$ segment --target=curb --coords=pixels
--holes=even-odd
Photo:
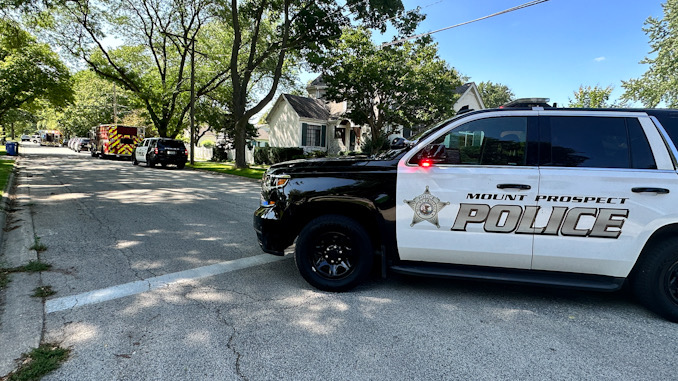
[[[41,273],[12,273],[10,277],[10,282],[4,290],[5,298],[0,319],[0,341],[2,349],[0,353],[0,378],[16,369],[18,365],[16,361],[24,354],[39,346],[42,336],[44,324],[44,304],[42,298],[32,297],[33,290],[41,285]],[[8,187],[3,195],[2,204],[4,214],[0,212],[0,220],[4,222],[3,227],[16,223],[12,228],[2,234],[2,246],[3,262],[9,267],[21,266],[38,259],[37,252],[30,248],[34,242],[34,230],[32,217],[30,209],[30,199],[29,188],[16,186],[15,188]],[[22,171],[21,162],[17,160],[8,185],[15,186],[18,179],[16,173],[18,172],[23,184],[28,184],[28,179]],[[9,194],[14,188],[14,209],[11,215],[7,214],[10,199]]]

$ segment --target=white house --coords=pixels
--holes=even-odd
[[[266,118],[269,130],[268,142],[271,147],[302,147],[305,152],[326,151],[330,154],[352,151],[359,151],[363,141],[369,132],[368,126],[358,126],[344,116],[347,110],[347,102],[330,102],[323,100],[327,87],[319,76],[307,86],[309,97],[305,97],[288,94],[281,94],[274,104]],[[455,90],[460,96],[454,106],[455,111],[470,109],[476,110],[485,108],[475,83],[470,82],[461,86]]]

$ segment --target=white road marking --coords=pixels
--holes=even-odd
[[[216,275],[282,260],[287,257],[263,254],[256,256],[243,258],[216,264],[159,276],[147,279],[101,289],[70,296],[47,300],[45,304],[45,310],[47,314],[66,310],[86,305],[99,303],[124,297],[139,294],[184,281],[193,280]]]

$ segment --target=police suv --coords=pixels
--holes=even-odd
[[[296,240],[295,257],[300,274],[313,286],[328,291],[347,291],[366,278],[375,264],[382,267],[382,274],[389,272],[548,285],[608,291],[618,290],[627,281],[642,304],[671,321],[678,321],[678,152],[674,144],[678,139],[678,110],[598,110],[534,107],[485,110],[466,113],[437,125],[412,141],[397,140],[390,151],[375,157],[291,161],[272,166],[263,177],[261,206],[254,213],[254,226],[263,251],[279,255]]]

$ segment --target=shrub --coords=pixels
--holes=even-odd
[[[323,158],[328,156],[328,155],[327,151],[322,151],[316,150],[318,151],[314,151],[307,154],[306,157],[311,158]]]
[[[215,146],[215,142],[211,141],[212,140],[207,140],[202,143],[202,146],[209,149]]]
[[[269,165],[271,164],[270,159],[270,147],[256,147],[253,152],[254,160],[255,164],[260,165]]]
[[[221,162],[229,160],[228,159],[228,154],[225,148],[225,146],[220,146],[216,145],[212,147],[213,155],[211,161],[217,162]]]
[[[293,160],[297,156],[304,156],[303,148],[297,147],[270,147],[270,152],[269,159],[271,164],[274,164],[286,161]]]
[[[364,154],[369,155],[373,155],[379,153],[379,152],[388,150],[390,146],[389,140],[387,136],[382,135],[373,140],[370,136],[366,138],[362,146],[362,150]]]

